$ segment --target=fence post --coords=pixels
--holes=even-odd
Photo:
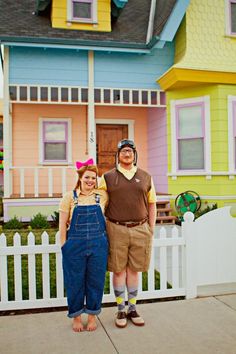
[[[197,297],[196,275],[196,263],[197,259],[196,254],[197,250],[196,249],[196,231],[195,233],[196,225],[194,222],[194,214],[191,212],[186,212],[184,215],[184,221],[182,224],[182,235],[185,240],[185,276],[186,298],[188,299]]]

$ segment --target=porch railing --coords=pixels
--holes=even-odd
[[[11,102],[25,103],[56,104],[72,104],[88,105],[88,87],[81,87],[77,86],[73,87],[44,85],[13,85],[15,84],[9,86],[9,94]],[[166,107],[165,96],[165,92],[161,90],[144,88],[137,89],[133,88],[120,88],[98,87],[94,87],[94,101],[95,105],[131,106],[154,107]]]
[[[30,195],[32,197],[38,197],[43,194],[46,197],[52,197],[56,194],[64,194],[67,190],[72,189],[77,179],[75,172],[75,169],[72,165],[71,167],[53,166],[48,167],[44,166],[28,166],[22,167],[10,167],[10,177],[8,181],[4,181],[4,187],[8,183],[8,188],[4,188],[4,197],[9,198],[15,196],[22,198]]]

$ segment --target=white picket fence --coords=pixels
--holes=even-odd
[[[181,228],[177,227],[156,227],[150,268],[147,275],[145,290],[143,286],[143,277],[140,273],[139,299],[149,299],[182,296],[189,298],[194,298],[199,295],[215,295],[228,292],[236,292],[236,217],[231,216],[231,207],[224,207],[210,212],[194,221],[194,215],[188,211],[184,216],[184,221]],[[8,246],[5,234],[0,234],[0,310],[7,310],[67,306],[64,290],[61,253],[59,241],[59,233],[56,234],[55,243],[49,243],[49,235],[45,232],[41,233],[41,244],[35,244],[35,235],[30,231],[27,245],[21,245],[21,237],[19,233],[14,234],[13,246]],[[105,293],[103,299],[103,303],[115,302],[112,287],[112,278],[109,274],[110,293]],[[160,275],[160,285],[157,289],[155,278]],[[52,293],[52,288],[56,288],[56,294]],[[38,283],[42,284],[40,290]],[[52,287],[52,279],[54,283],[54,287]],[[9,263],[13,263],[10,268]],[[42,281],[38,281],[40,276]]]
[[[59,232],[57,232],[54,244],[49,244],[49,235],[44,231],[41,236],[41,244],[35,244],[35,236],[31,231],[28,236],[28,245],[21,245],[21,237],[19,233],[15,234],[13,240],[13,246],[7,246],[6,236],[1,233],[0,240],[0,310],[25,309],[66,306],[67,304],[64,292],[61,251],[59,241]],[[147,290],[143,290],[143,278],[140,272],[139,299],[145,299],[169,297],[186,295],[185,282],[185,267],[184,254],[185,240],[177,226],[168,231],[164,226],[160,229],[156,228],[156,234],[154,239],[152,256],[150,268],[147,275]],[[104,294],[103,303],[115,302],[112,287],[112,277],[110,274],[109,278],[110,286],[110,294]],[[42,283],[41,296],[37,297],[37,276],[42,277]],[[53,273],[56,280],[56,294],[51,294],[51,277]],[[155,275],[160,274],[160,289],[155,289]],[[10,276],[8,267],[9,257],[13,263],[14,270]],[[39,254],[42,258],[40,270],[36,270],[37,266],[36,258]],[[14,297],[9,300],[9,281],[14,291]],[[24,284],[24,291],[26,290],[27,296],[23,295],[23,276],[27,278],[27,290]],[[25,256],[28,258],[24,261],[28,266],[22,267],[23,259]],[[54,261],[50,262],[51,255],[54,255]],[[22,272],[22,268],[26,268]]]

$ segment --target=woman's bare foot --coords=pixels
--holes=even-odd
[[[72,327],[74,332],[79,332],[84,331],[84,327],[82,322],[81,320],[81,316],[78,316],[74,318],[73,321]]]
[[[95,315],[90,315],[89,313],[88,318],[87,331],[95,331],[97,328],[96,319]]]

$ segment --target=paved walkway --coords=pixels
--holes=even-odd
[[[142,327],[136,327],[130,323],[125,329],[119,329],[114,326],[113,320],[116,307],[104,308],[98,319],[98,329],[94,332],[73,333],[71,329],[71,322],[66,316],[65,312],[57,312],[8,316],[0,316],[0,354],[7,354],[77,354],[145,354],[236,354],[236,294],[196,299],[151,303],[139,305],[139,309],[146,321],[146,325]]]

